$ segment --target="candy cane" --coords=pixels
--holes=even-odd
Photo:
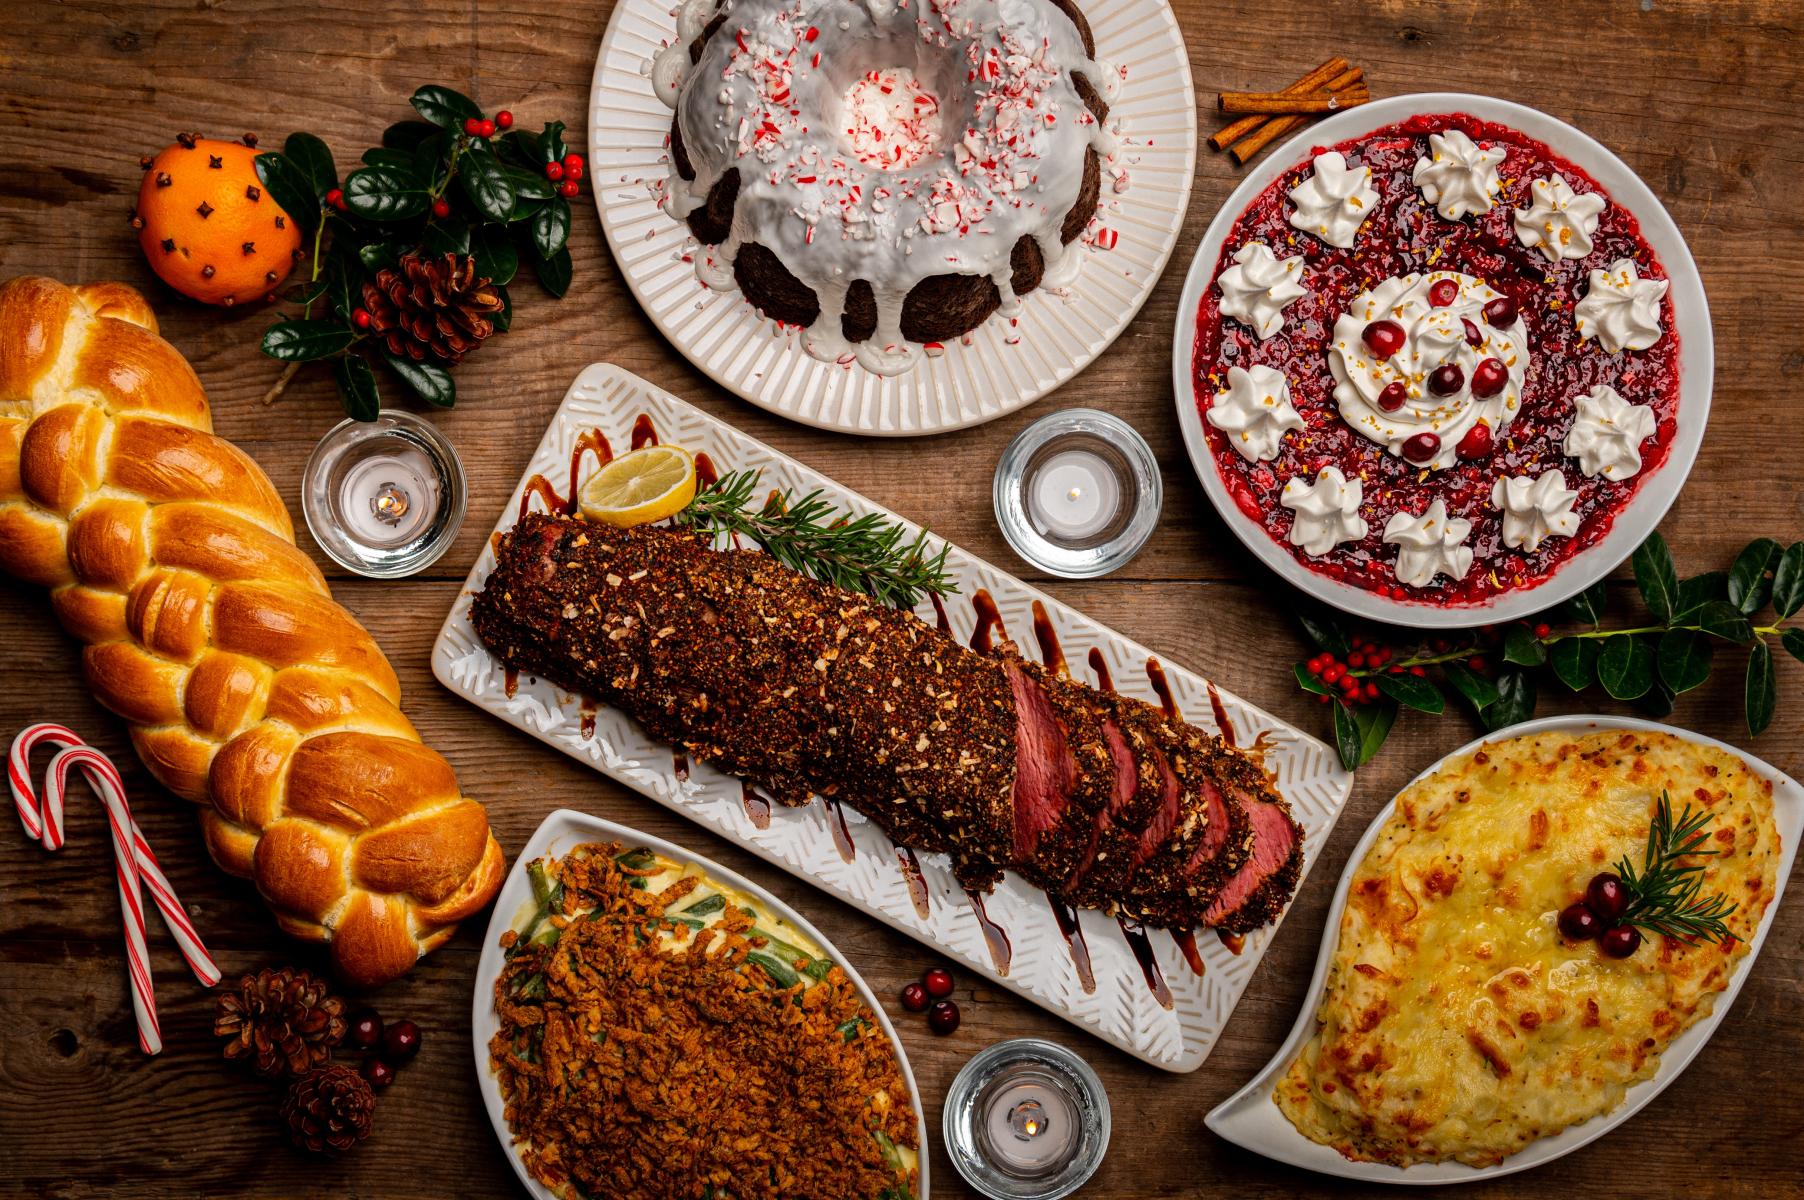
[[[220,975],[129,810],[123,782],[114,764],[101,752],[84,744],[76,734],[61,726],[42,724],[29,727],[15,739],[9,757],[9,782],[26,833],[52,851],[63,845],[63,815],[69,770],[77,766],[107,811],[114,847],[130,980],[141,1048],[150,1055],[160,1052],[161,1044],[145,939],[141,888],[148,888],[193,973],[207,987],[218,982]],[[30,786],[29,757],[32,748],[47,742],[60,746],[47,769],[42,805]]]

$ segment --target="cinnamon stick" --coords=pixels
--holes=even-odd
[[[1342,92],[1321,92],[1305,95],[1290,95],[1279,93],[1221,93],[1218,102],[1219,111],[1226,114],[1262,114],[1271,115],[1328,113],[1369,101],[1369,94],[1364,87],[1351,87]]]
[[[1239,165],[1244,165],[1273,142],[1305,124],[1309,118],[1301,115],[1286,115],[1273,118],[1248,136],[1233,144],[1229,151]],[[1327,90],[1333,92],[1346,90],[1364,78],[1361,68],[1354,67],[1347,70],[1328,83]]]
[[[1319,90],[1347,71],[1349,66],[1347,59],[1336,57],[1325,62],[1283,90],[1282,94],[1291,95],[1307,94]],[[1218,151],[1225,149],[1245,135],[1250,133],[1266,122],[1266,116],[1261,115],[1244,117],[1227,125],[1208,139],[1211,147]]]

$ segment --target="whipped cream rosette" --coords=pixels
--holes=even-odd
[[[1501,146],[1481,148],[1463,131],[1451,129],[1429,136],[1429,154],[1418,158],[1411,178],[1428,202],[1435,205],[1438,213],[1447,220],[1458,220],[1470,214],[1483,214],[1491,209],[1502,186],[1498,168],[1507,153]]]
[[[1242,247],[1233,256],[1234,266],[1222,272],[1217,281],[1222,296],[1219,312],[1250,326],[1261,340],[1269,339],[1282,329],[1284,322],[1283,310],[1291,303],[1308,293],[1299,281],[1304,261],[1302,254],[1279,259],[1265,243],[1255,242]]]
[[[1322,468],[1313,483],[1306,483],[1301,476],[1289,478],[1280,496],[1280,503],[1295,514],[1288,540],[1312,556],[1321,557],[1341,543],[1362,540],[1368,532],[1368,522],[1358,514],[1363,497],[1363,484],[1358,478],[1349,480],[1335,465]]]
[[[1646,350],[1656,344],[1662,335],[1661,304],[1669,288],[1669,281],[1661,279],[1641,279],[1634,261],[1625,258],[1614,261],[1607,270],[1590,271],[1588,292],[1575,306],[1575,323],[1581,340],[1595,339],[1609,352]]]
[[[1523,246],[1538,250],[1552,262],[1581,259],[1590,254],[1601,215],[1607,203],[1604,197],[1595,193],[1578,193],[1559,175],[1533,182],[1531,186],[1531,202],[1527,208],[1514,210],[1514,229]]]
[[[1328,358],[1341,417],[1357,431],[1414,465],[1440,470],[1456,463],[1463,440],[1474,453],[1506,428],[1518,412],[1528,363],[1527,331],[1513,304],[1482,280],[1469,275],[1445,271],[1394,277],[1357,297],[1336,323]],[[1482,423],[1485,434],[1472,432]]]
[[[1598,385],[1575,399],[1575,417],[1562,445],[1563,453],[1578,461],[1584,474],[1618,481],[1631,478],[1642,469],[1641,444],[1657,433],[1657,420],[1651,407],[1631,404],[1609,385]]]
[[[1228,389],[1216,394],[1205,416],[1210,424],[1223,431],[1232,447],[1248,461],[1259,462],[1277,457],[1282,439],[1287,431],[1304,429],[1305,423],[1293,403],[1288,382],[1278,370],[1261,365],[1255,365],[1249,369],[1234,367],[1228,371]]]
[[[1375,208],[1379,195],[1372,183],[1370,169],[1366,167],[1350,168],[1341,152],[1328,152],[1314,157],[1312,174],[1288,192],[1294,207],[1289,224],[1300,230],[1315,235],[1330,245],[1343,249],[1352,247],[1360,228]]]
[[[1472,548],[1464,544],[1472,529],[1472,521],[1449,516],[1444,500],[1435,498],[1420,517],[1403,511],[1394,514],[1386,524],[1381,540],[1399,547],[1394,570],[1398,581],[1413,587],[1425,587],[1439,574],[1456,581],[1462,579],[1471,568],[1474,553]]]
[[[1533,554],[1548,537],[1570,537],[1577,531],[1580,521],[1573,508],[1579,493],[1566,487],[1564,477],[1558,469],[1549,469],[1538,477],[1526,476],[1496,479],[1493,486],[1492,501],[1502,512],[1502,537],[1506,546]]]

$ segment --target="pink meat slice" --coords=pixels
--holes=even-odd
[[[1014,850],[1016,861],[1024,864],[1032,859],[1043,835],[1058,825],[1077,780],[1077,766],[1051,704],[1041,688],[1013,662],[1006,665],[1016,707],[1017,723],[1017,767],[1012,794],[1014,814]]]
[[[1227,802],[1219,787],[1212,781],[1205,779],[1202,784],[1202,788],[1207,816],[1207,822],[1202,837],[1185,869],[1186,875],[1194,875],[1223,851],[1229,832],[1230,820],[1227,808]]]
[[[1236,789],[1234,799],[1245,808],[1251,821],[1254,839],[1252,851],[1246,863],[1230,878],[1203,915],[1203,925],[1218,926],[1228,923],[1240,907],[1256,895],[1264,883],[1286,869],[1296,852],[1296,828],[1289,816],[1280,805]]]
[[[1114,720],[1103,721],[1102,727],[1113,770],[1113,791],[1108,805],[1096,818],[1091,830],[1086,852],[1064,886],[1067,891],[1075,889],[1090,872],[1103,836],[1133,800],[1138,786],[1137,767],[1126,738]]]
[[[1150,747],[1159,781],[1159,805],[1141,832],[1134,851],[1133,864],[1136,868],[1146,861],[1165,841],[1175,828],[1181,813],[1182,787],[1165,754],[1156,747]]]

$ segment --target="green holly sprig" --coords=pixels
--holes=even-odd
[[[1573,693],[1598,685],[1614,699],[1636,702],[1656,718],[1671,713],[1679,696],[1702,685],[1711,676],[1719,643],[1745,647],[1747,655],[1743,688],[1746,727],[1756,736],[1772,723],[1778,701],[1772,638],[1790,655],[1804,662],[1804,627],[1783,624],[1804,606],[1804,541],[1784,547],[1770,538],[1757,539],[1742,550],[1728,570],[1716,570],[1680,580],[1665,540],[1655,532],[1632,554],[1632,569],[1649,621],[1623,628],[1604,628],[1605,584],[1601,581],[1570,600],[1546,620],[1510,624],[1401,647],[1351,635],[1337,620],[1319,613],[1299,612],[1299,620],[1320,653],[1293,666],[1298,686],[1332,706],[1334,739],[1343,765],[1350,771],[1370,760],[1383,744],[1401,707],[1440,715],[1450,690],[1472,710],[1487,731],[1526,721],[1535,712],[1542,678],[1549,674]],[[1756,623],[1770,604],[1773,620]]]
[[[341,183],[330,148],[314,134],[290,134],[281,152],[262,152],[254,162],[265,188],[312,240],[308,279],[285,290],[283,300],[300,306],[300,315],[278,321],[262,337],[262,353],[291,364],[266,400],[273,400],[303,362],[330,361],[347,414],[360,420],[375,420],[382,403],[372,362],[385,363],[410,391],[433,406],[452,407],[456,397],[448,363],[395,356],[356,325],[364,283],[408,254],[469,256],[500,295],[503,307],[492,318],[499,333],[510,329],[513,304],[506,288],[529,262],[543,288],[560,299],[571,284],[573,265],[567,243],[571,225],[570,182],[561,189],[554,180],[568,156],[561,122],[548,123],[540,133],[497,126],[472,99],[449,88],[430,84],[415,91],[410,102],[423,119],[392,124]]]

